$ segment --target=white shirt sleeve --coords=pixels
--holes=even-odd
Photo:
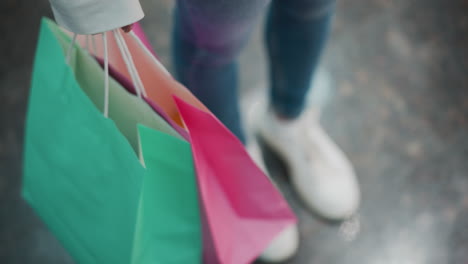
[[[139,0],[50,0],[55,19],[59,25],[77,34],[94,34],[104,32],[131,24],[141,20],[144,16]]]

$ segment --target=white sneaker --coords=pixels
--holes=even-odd
[[[271,111],[264,111],[264,115],[258,120],[257,127],[259,135],[287,164],[290,171],[292,183],[299,195],[308,206],[322,216],[329,219],[338,220],[348,218],[357,210],[360,200],[360,191],[352,165],[345,155],[320,126],[317,113],[309,110],[296,120],[281,120]]]
[[[297,251],[299,242],[299,236],[297,224],[294,224],[284,229],[281,233],[279,233],[276,237],[265,250],[260,257],[263,261],[270,262],[279,262],[284,261],[288,259],[294,255]],[[269,177],[268,173],[261,154],[261,151],[255,139],[250,139],[249,144],[247,144],[247,149],[250,155],[257,165],[262,169],[265,174]]]
[[[294,256],[297,251],[299,243],[299,236],[297,224],[293,224],[282,231],[270,244],[264,251],[259,258],[263,261],[268,262],[282,262]]]

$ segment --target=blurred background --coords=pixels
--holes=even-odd
[[[326,263],[413,264],[468,263],[468,0],[340,0],[331,38],[329,42],[317,77],[314,98],[323,105],[322,122],[327,130],[348,155],[355,166],[362,189],[362,205],[357,215],[342,223],[332,223],[322,220],[303,208],[296,195],[292,192],[283,166],[271,153],[265,152],[270,171],[277,180],[300,218],[301,243],[298,255],[286,263]],[[41,16],[51,16],[51,11],[47,0],[1,0],[0,5],[0,248],[0,263],[13,264],[44,263],[74,263],[31,209],[19,196],[22,168],[22,149],[26,108],[35,46]],[[170,70],[170,33],[174,0],[141,0],[146,16],[141,23],[162,61]],[[266,88],[266,71],[262,37],[263,20],[260,22],[242,56],[242,98],[260,96]],[[244,106],[250,102],[243,99]]]

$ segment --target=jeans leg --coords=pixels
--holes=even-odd
[[[269,13],[266,32],[266,41],[270,63],[271,104],[275,112],[284,117],[293,119],[299,116],[303,110],[306,102],[306,96],[310,88],[312,79],[329,33],[331,19],[334,12],[335,0],[273,0]]]
[[[255,22],[270,0],[178,0],[175,16],[173,36],[173,54],[176,77],[180,82],[186,86],[244,143],[245,138],[241,124],[238,101],[238,55],[247,40]]]

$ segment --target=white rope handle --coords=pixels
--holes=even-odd
[[[141,98],[141,94],[145,95],[146,97],[146,92],[145,90],[139,74],[137,70],[130,52],[126,43],[122,35],[121,34],[119,29],[117,29],[113,31],[113,32],[125,63],[127,67],[127,69],[130,74],[138,96]]]
[[[89,52],[90,51],[89,42],[89,35],[86,35],[85,38],[85,47],[84,48]]]
[[[105,89],[104,100],[104,115],[107,119],[108,116],[109,110],[109,67],[108,50],[107,37],[106,33],[102,33],[104,49],[104,85]]]
[[[133,68],[125,51],[123,47],[123,45],[116,30],[113,30],[114,37],[125,64],[128,72],[129,72],[133,84],[139,98],[141,98],[141,91],[139,85],[136,80],[136,76],[134,74]]]
[[[91,35],[91,42],[92,46],[91,44],[92,49],[92,53],[95,54],[96,54],[97,50],[96,48],[96,44],[95,40],[94,35]]]
[[[77,34],[75,33],[74,32],[72,40],[67,50],[66,61],[67,64],[70,64],[71,57],[72,51],[74,48],[75,43],[77,38]]]
[[[169,72],[154,55],[144,44],[138,36],[132,31],[128,33],[130,34],[130,35],[136,42],[140,47],[145,52],[147,56],[151,58],[153,62],[154,63],[165,73],[170,76],[172,75]]]
[[[106,118],[108,118],[109,110],[109,67],[108,50],[107,37],[105,33],[102,33],[103,42],[104,48],[104,106],[103,113]],[[72,41],[71,41],[67,50],[66,60],[67,64],[70,64],[71,56],[73,49],[74,49],[78,34],[74,33],[73,36]],[[85,49],[89,51],[89,35],[85,35]],[[91,36],[94,52],[95,51],[94,38],[95,37]]]
[[[131,53],[125,40],[122,35],[120,30],[118,29],[117,28],[117,33],[120,39],[125,52],[126,52],[127,56],[128,60],[129,58],[130,65],[132,68],[136,78],[135,78],[138,83],[140,87],[140,91],[141,91],[143,95],[147,96],[146,92],[144,88],[143,84],[138,71],[135,64]]]

